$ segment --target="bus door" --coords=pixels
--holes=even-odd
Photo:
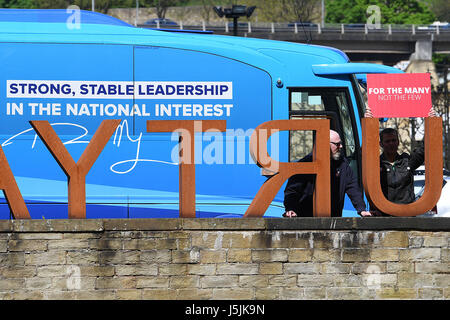
[[[343,155],[348,159],[361,187],[362,187],[361,164],[361,156],[359,139],[357,134],[356,121],[353,111],[349,91],[347,87],[314,88],[297,87],[290,88],[289,99],[289,119],[314,118],[325,118],[330,119],[330,128],[338,132],[343,143]],[[312,152],[314,136],[313,131],[290,131],[289,136],[289,161],[298,161],[307,155]],[[354,210],[348,197],[346,195],[343,216],[350,216]]]

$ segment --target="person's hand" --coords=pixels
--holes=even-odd
[[[429,113],[428,112],[428,117],[436,117],[438,116],[436,112],[433,107],[431,107]]]
[[[373,118],[373,115],[371,110],[369,106],[366,106],[366,110],[364,116],[364,117],[369,118]]]
[[[363,217],[377,216],[381,216],[381,213],[378,211],[374,210],[372,211],[364,211],[360,212],[360,215]]]
[[[286,217],[297,217],[297,215],[294,211],[290,210],[291,211],[286,211],[283,216]]]

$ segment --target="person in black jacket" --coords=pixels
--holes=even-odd
[[[342,155],[342,143],[339,134],[330,129],[330,173],[331,177],[330,181],[331,193],[331,217],[341,217],[344,204],[345,193],[347,194],[358,213],[362,216],[371,216],[372,214],[366,210],[366,206],[356,178],[346,159]],[[315,174],[299,175],[289,177],[284,193],[284,202],[285,210],[284,217],[295,217],[299,216],[306,217],[313,217],[313,194],[315,186]],[[312,155],[310,154],[298,161],[303,162],[312,161]]]

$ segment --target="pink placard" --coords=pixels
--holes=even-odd
[[[404,73],[402,74],[367,74],[367,81],[368,104],[374,117],[427,117],[432,106],[431,97],[431,89],[430,74],[426,73]]]

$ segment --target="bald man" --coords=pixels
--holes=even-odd
[[[341,217],[344,204],[345,194],[347,194],[359,215],[364,216],[371,216],[372,214],[366,210],[366,206],[356,178],[352,170],[349,166],[349,161],[342,156],[342,142],[340,136],[336,131],[330,130],[330,162],[331,214],[332,217]],[[285,196],[284,201],[285,210],[284,217],[313,217],[313,195],[315,184],[315,175],[311,174],[305,175],[294,175],[289,179],[284,192]],[[300,162],[308,162],[312,161],[312,153],[300,160]]]

